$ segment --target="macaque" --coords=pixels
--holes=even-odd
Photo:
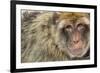
[[[59,16],[59,18],[57,22],[58,23],[57,28],[56,42],[58,45],[59,49],[63,51],[67,54],[68,54],[68,55],[71,59],[76,58],[80,58],[84,56],[89,50],[90,45],[89,41],[90,43],[89,39],[90,35],[90,25],[89,14],[87,13],[79,13],[75,12],[77,13],[73,12],[74,13],[68,12],[70,13],[61,13]]]
[[[36,18],[32,20],[31,24],[29,26],[27,32],[26,30],[26,34],[21,36],[21,39],[25,38],[22,41],[23,43],[21,48],[25,50],[21,53],[21,61],[22,63],[31,62],[39,62],[56,61],[61,61],[78,60],[89,59],[90,55],[90,18],[89,13],[75,12],[49,12],[51,11],[47,12],[44,11],[44,13],[42,13],[36,16]],[[22,31],[25,31],[25,29],[22,29]]]

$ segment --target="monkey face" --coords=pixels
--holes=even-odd
[[[56,42],[58,46],[58,48],[66,54],[70,56],[70,58],[79,58],[83,56],[88,52],[89,48],[89,38],[90,34],[89,36],[90,31],[89,26],[90,23],[88,18],[86,17],[81,17],[76,19],[74,18],[71,19],[71,18],[61,20],[58,25],[57,30],[56,38]]]

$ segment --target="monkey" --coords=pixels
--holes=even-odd
[[[75,12],[59,12],[47,11],[41,12],[43,13],[37,15],[35,19],[31,20],[31,22],[28,28],[27,29],[22,29],[21,32],[27,30],[25,36],[23,33],[21,36],[21,40],[23,43],[21,45],[22,47],[20,48],[25,50],[22,52],[21,53],[21,61],[22,63],[33,62],[41,62],[58,61],[63,61],[78,60],[82,60],[89,59],[90,57],[90,17],[89,13]],[[24,37],[24,40],[22,40],[23,39]],[[23,26],[21,27],[23,28]]]
[[[90,28],[90,22],[89,17],[90,17],[88,13],[61,13],[59,17],[60,17],[58,20],[58,30],[57,35],[56,39],[57,37],[56,43],[57,41],[58,46],[61,50],[66,51],[66,54],[69,54],[70,58],[80,58],[84,56],[89,50],[89,48],[90,42],[89,44],[90,31],[89,26]]]

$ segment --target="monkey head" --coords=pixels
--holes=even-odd
[[[71,12],[69,13],[63,13],[59,14],[59,16],[56,23],[56,33],[55,35],[56,39],[55,39],[57,46],[59,49],[60,50],[70,57],[71,58],[80,58],[84,56],[89,50],[90,48],[89,49],[90,45],[90,37],[89,39],[90,35],[90,23],[89,14],[87,13],[79,13]]]

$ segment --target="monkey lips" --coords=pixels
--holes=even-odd
[[[79,41],[76,45],[74,42],[70,48],[69,46],[69,51],[74,55],[76,56],[82,54],[83,48],[84,46],[82,41]]]

